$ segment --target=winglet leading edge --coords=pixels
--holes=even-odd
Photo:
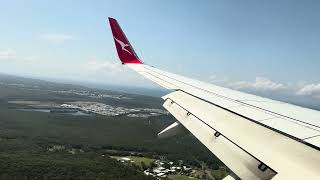
[[[118,55],[123,65],[124,64],[143,64],[141,60],[139,59],[131,45],[121,28],[116,19],[109,17],[109,21],[113,36],[114,40]]]

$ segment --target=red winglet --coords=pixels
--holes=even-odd
[[[111,28],[114,40],[118,55],[123,65],[124,64],[132,63],[135,64],[143,64],[139,59],[128,40],[122,30],[117,21],[118,20],[112,19],[114,18],[109,17],[109,21]]]

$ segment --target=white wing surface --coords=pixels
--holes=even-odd
[[[129,46],[123,46],[115,41],[115,43],[120,60],[124,64],[145,77],[165,88],[173,90],[173,92],[163,97],[164,101],[164,106],[178,121],[159,133],[160,137],[165,137],[177,134],[183,127],[187,129],[227,166],[234,172],[233,178],[250,179],[320,179],[320,112],[286,103],[265,98],[241,92],[192,79],[157,69],[157,68],[147,65],[140,61],[119,25],[115,19],[109,18],[110,25],[114,38]]]

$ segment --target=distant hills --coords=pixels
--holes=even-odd
[[[164,89],[157,89],[137,87],[114,85],[99,84],[95,83],[85,82],[74,81],[52,80],[44,80],[36,78],[23,77],[19,76],[11,75],[0,73],[0,83],[4,83],[20,85],[24,84],[26,86],[34,87],[38,87],[44,89],[54,89],[65,90],[76,89],[74,90],[81,89],[90,89],[88,88],[107,90],[111,92],[120,93],[132,94],[143,95],[149,96],[160,97],[166,94],[168,91]]]

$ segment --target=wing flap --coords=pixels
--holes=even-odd
[[[318,156],[318,151],[284,135],[247,120],[245,117],[240,116],[221,107],[214,105],[181,91],[176,91],[163,97],[166,100],[164,106],[167,110],[175,116],[179,122],[183,125],[193,134],[209,149],[217,156],[242,179],[249,179],[246,177],[242,177],[241,172],[238,172],[237,168],[241,168],[241,171],[246,171],[246,174],[253,174],[258,177],[264,179],[265,173],[258,174],[252,172],[259,171],[259,166],[261,163],[268,167],[272,173],[281,172],[281,175],[275,175],[282,178],[289,178],[291,173],[296,171],[303,172],[298,176],[318,177],[319,168],[320,156]],[[240,167],[234,167],[225,160],[223,158],[223,152],[219,153],[213,148],[216,148],[214,138],[217,132],[229,142],[233,144],[232,149],[238,149],[236,153],[229,152],[224,149],[224,153],[230,155],[237,157],[242,165],[237,164],[237,166],[245,166],[249,169],[245,170]],[[240,150],[249,154],[243,161],[244,155],[240,155]],[[254,162],[252,158],[256,160]]]
[[[214,154],[227,166],[236,174],[243,179],[270,179],[276,174],[273,170],[269,169],[261,171],[257,168],[261,162],[254,158],[227,139],[222,135],[220,136],[219,132],[215,130],[203,123],[197,118],[193,114],[187,115],[189,112],[182,107],[168,99],[164,102],[164,107],[182,124]]]
[[[188,133],[188,130],[184,128],[181,124],[182,123],[176,122],[174,122],[174,123],[170,125],[159,133],[158,132],[158,137],[161,138],[167,138],[179,135],[183,135]]]

